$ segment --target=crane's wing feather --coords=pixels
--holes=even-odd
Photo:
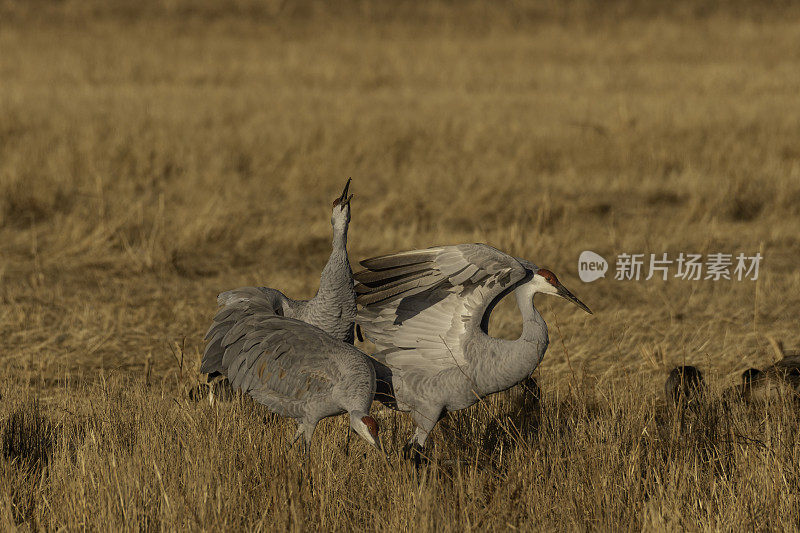
[[[363,306],[358,315],[358,322],[366,337],[379,347],[375,357],[392,368],[405,369],[409,368],[424,369],[433,372],[466,364],[468,356],[463,349],[464,336],[469,326],[480,327],[486,310],[493,300],[525,278],[529,272],[518,260],[490,246],[482,244],[465,244],[402,252],[365,260],[360,263],[367,269],[354,274],[358,303]]]
[[[302,416],[303,405],[316,396],[328,394],[339,376],[338,368],[330,359],[331,352],[338,350],[358,350],[353,347],[335,339],[317,327],[287,317],[260,315],[245,317],[231,327],[220,341],[224,354],[222,366],[232,386],[249,394],[272,409],[279,408],[285,416]]]
[[[284,315],[287,308],[288,298],[279,291],[274,289],[262,287],[243,287],[223,292],[217,298],[220,308],[214,318],[205,338],[208,342],[201,363],[201,372],[210,374],[223,372],[223,363],[225,349],[220,342],[234,325],[248,317],[259,316]]]

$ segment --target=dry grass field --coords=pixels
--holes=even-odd
[[[751,405],[722,402],[720,394],[745,368],[773,363],[768,335],[800,348],[800,8],[790,3],[763,8],[749,2],[681,1],[469,2],[276,2],[249,0],[44,1],[0,0],[0,362],[0,523],[3,530],[559,530],[800,530],[800,411],[791,400]],[[541,407],[525,406],[517,388],[452,416],[432,434],[432,463],[417,473],[398,453],[411,431],[409,417],[374,406],[391,451],[388,465],[360,440],[344,455],[344,417],[323,422],[315,435],[312,465],[315,486],[300,482],[300,453],[285,449],[294,427],[243,398],[213,407],[190,400],[217,292],[242,285],[269,285],[297,298],[313,296],[330,244],[329,204],[352,175],[351,262],[396,249],[482,241],[549,268],[596,313],[592,317],[563,301],[540,296],[537,303],[550,327],[551,346],[536,375],[544,392]],[[764,256],[758,281],[614,281],[580,282],[576,258],[590,249],[613,261],[618,253],[758,253]],[[668,410],[661,391],[670,367],[692,363],[705,371],[711,394],[700,407],[679,418]],[[514,301],[498,306],[490,332],[512,338],[520,329]]]

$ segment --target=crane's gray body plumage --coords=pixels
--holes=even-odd
[[[319,328],[295,319],[273,315],[251,315],[233,325],[220,340],[220,347],[225,352],[220,366],[232,385],[279,415],[295,419],[298,424],[298,435],[304,435],[308,444],[318,422],[324,418],[348,412],[368,413],[375,392],[375,370],[370,360],[357,348],[331,336]]]
[[[417,427],[412,442],[422,447],[430,431],[446,412],[469,407],[485,396],[508,389],[527,378],[541,362],[549,343],[546,323],[532,304],[533,290],[528,283],[538,268],[530,262],[512,257],[492,247],[481,244],[464,244],[398,253],[362,261],[367,270],[356,273],[358,300],[362,305],[357,321],[365,335],[378,349],[373,356],[377,363],[378,399],[402,411],[410,411]],[[515,341],[493,338],[487,335],[488,317],[497,302],[514,290],[523,318],[523,334]]]
[[[226,349],[221,342],[230,329],[245,319],[276,315],[296,319],[318,327],[336,339],[353,345],[354,327],[357,313],[353,277],[347,254],[347,232],[350,219],[350,209],[346,186],[339,204],[335,203],[332,218],[333,234],[332,251],[320,277],[320,286],[315,296],[308,300],[294,300],[275,289],[263,287],[243,287],[221,293],[218,297],[219,309],[205,338],[208,342],[202,359],[201,372],[209,373],[209,379],[224,372],[222,364]]]

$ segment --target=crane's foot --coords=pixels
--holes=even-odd
[[[413,463],[416,468],[420,468],[421,465],[428,463],[428,458],[422,453],[423,447],[415,442],[409,442],[403,449],[403,453],[404,459],[409,460]]]

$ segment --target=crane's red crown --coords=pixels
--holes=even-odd
[[[378,433],[379,431],[377,423],[371,416],[366,416],[361,419],[363,423],[367,426],[369,432],[374,438],[378,438]]]
[[[537,274],[545,278],[550,284],[554,286],[558,286],[559,282],[555,274],[549,270],[545,269],[538,269]]]

